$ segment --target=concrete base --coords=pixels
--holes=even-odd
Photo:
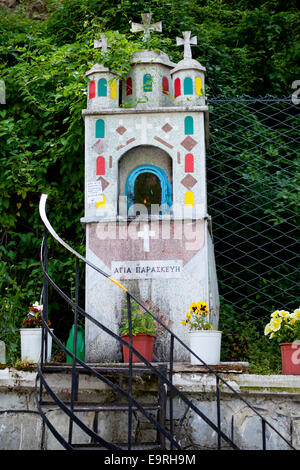
[[[210,312],[209,321],[213,321],[214,329],[218,330],[219,310],[219,301],[213,245],[208,220],[185,222],[197,240],[196,248],[191,249],[190,244],[185,238],[181,239],[163,240],[159,238],[151,240],[153,247],[153,253],[143,252],[143,243],[140,239],[138,248],[134,237],[123,240],[120,236],[120,231],[138,233],[144,224],[138,221],[87,224],[87,241],[86,245],[87,259],[106,273],[119,280],[126,289],[143,303],[150,302],[165,316],[162,320],[171,331],[189,346],[189,330],[181,324],[191,303],[205,300],[209,306]],[[126,293],[112,282],[87,265],[86,274],[86,311],[94,318],[114,333],[119,335],[119,326],[122,314],[127,306]],[[86,321],[85,330],[86,360],[90,362],[121,361],[122,357],[120,344],[90,321]],[[168,361],[170,356],[170,334],[164,333],[156,338],[154,352],[154,361]],[[189,352],[176,340],[174,346],[174,361],[189,361]],[[151,221],[151,231],[161,235],[165,227],[161,221]],[[183,221],[171,221],[168,227],[172,233],[183,230]],[[155,272],[144,273],[136,272],[142,270],[141,266],[145,266],[145,270],[151,267]],[[113,236],[116,229],[119,237],[116,241]],[[176,262],[181,268],[176,273]],[[126,267],[130,266],[130,273],[126,273]],[[135,263],[140,267],[132,268]],[[123,270],[120,274],[120,265]],[[107,236],[103,236],[104,231]]]
[[[300,376],[262,375],[254,375],[243,372],[248,368],[246,363],[221,363],[218,367],[220,375],[233,389],[239,391],[243,397],[279,431],[295,448],[300,450]],[[37,450],[43,448],[49,450],[62,449],[47,427],[43,435],[42,422],[34,402],[35,371],[29,372],[7,368],[0,371],[0,450]],[[250,450],[261,449],[261,419],[225,385],[221,385],[221,419],[222,429],[241,449]],[[216,422],[216,379],[214,374],[205,372],[203,367],[177,363],[174,366],[173,383],[181,391],[214,422]],[[202,419],[189,409],[183,401],[174,397],[173,406],[175,434],[182,447],[190,450],[217,449],[217,436]],[[104,403],[112,400],[111,392],[105,385],[89,375],[81,375],[80,380],[79,399]],[[105,415],[100,412],[99,425],[105,439],[119,439],[127,433],[127,412],[115,412]],[[53,389],[65,400],[70,399],[71,375],[65,372],[46,374],[46,379]],[[148,402],[157,397],[156,382],[146,377],[137,375],[133,387],[141,402]],[[135,413],[133,427],[136,442],[150,441],[156,433],[140,413]],[[47,417],[67,437],[69,422],[61,411],[49,406]],[[289,447],[267,425],[266,430],[267,450],[283,450]],[[80,413],[86,424],[91,425],[95,417],[95,412]],[[75,441],[88,442],[88,438],[75,426]],[[118,368],[121,364],[110,364],[110,367]],[[227,448],[223,441],[222,448]]]

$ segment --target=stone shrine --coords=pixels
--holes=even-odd
[[[205,68],[196,60],[192,59],[191,46],[198,41],[185,30],[183,39],[177,38],[177,45],[184,47],[184,59],[174,64],[165,53],[144,49],[131,58],[131,70],[122,84],[112,72],[101,64],[96,64],[86,74],[89,78],[87,108],[83,112],[85,127],[85,213],[81,221],[86,226],[86,258],[108,274],[143,302],[150,302],[164,314],[170,329],[188,345],[188,331],[181,324],[191,302],[204,300],[208,303],[214,328],[218,327],[219,308],[218,291],[210,218],[207,212],[206,177],[206,154],[208,119],[208,108],[205,101]],[[126,293],[114,283],[87,267],[86,274],[86,311],[118,335],[121,315],[126,304]],[[86,362],[121,361],[121,346],[87,320],[86,325]],[[143,14],[143,24],[132,23],[132,31],[144,33],[145,46],[152,30],[161,31],[161,23],[151,24],[151,14]],[[156,339],[154,360],[162,361],[168,359],[168,345],[164,334]],[[178,343],[173,355],[176,361],[189,360]],[[109,46],[104,35],[100,41],[95,41],[94,46],[106,51]]]

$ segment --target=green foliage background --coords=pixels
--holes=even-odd
[[[182,49],[176,47],[175,39],[184,30],[191,30],[198,38],[198,45],[193,47],[193,54],[207,69],[207,95],[211,97],[223,94],[227,96],[263,95],[285,96],[291,94],[291,83],[299,77],[299,33],[300,15],[295,1],[272,0],[268,1],[248,0],[162,0],[158,1],[100,0],[49,0],[43,2],[42,11],[36,12],[30,1],[24,1],[13,11],[0,7],[0,78],[6,82],[6,105],[0,107],[0,153],[1,163],[0,186],[1,190],[0,207],[1,238],[0,255],[0,338],[7,342],[8,361],[13,362],[19,355],[19,329],[29,304],[39,299],[42,287],[39,252],[43,229],[38,213],[38,204],[41,193],[49,194],[49,211],[53,225],[63,239],[84,255],[84,231],[78,220],[83,214],[83,201],[84,127],[81,112],[86,106],[86,71],[101,58],[101,52],[93,50],[93,40],[103,32],[107,33],[112,44],[107,61],[122,78],[126,75],[131,54],[141,46],[141,37],[130,33],[130,21],[141,22],[140,13],[152,11],[154,21],[163,21],[163,34],[153,36],[150,46],[164,49],[175,62],[182,58]],[[59,285],[72,293],[74,288],[74,263],[60,252],[51,268]],[[64,342],[72,323],[72,313],[62,306],[54,296],[51,303],[50,320]],[[226,324],[235,344],[241,334]],[[245,356],[249,357],[249,341],[247,337]],[[257,336],[257,329],[250,335],[251,339]],[[50,247],[50,256],[55,254]]]

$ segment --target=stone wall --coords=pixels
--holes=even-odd
[[[35,371],[28,372],[7,368],[0,370],[0,450],[37,450],[42,448],[50,450],[61,449],[60,445],[49,431],[44,428],[36,407],[34,396],[35,379],[36,375]],[[220,375],[236,390],[286,438],[295,448],[300,449],[300,376],[263,376],[229,371]],[[261,419],[224,385],[221,388],[221,418],[222,430],[242,449],[261,449]],[[202,372],[201,367],[176,364],[172,382],[183,392],[215,423],[217,418],[216,403],[216,380],[214,375]],[[176,436],[182,447],[189,450],[215,449],[217,445],[217,434],[180,399],[175,397],[173,414]],[[127,435],[127,413],[115,412],[111,414],[97,413],[98,428],[102,431],[102,437],[125,443]],[[87,375],[80,375],[79,400],[103,403],[112,401],[117,398],[104,384]],[[157,382],[148,374],[141,374],[136,376],[134,383],[134,390],[140,401],[147,403],[157,396]],[[140,413],[135,413],[133,419],[133,441],[140,442],[154,440],[156,432]],[[62,399],[68,400],[70,396],[71,375],[64,373],[47,374],[47,380]],[[59,410],[49,405],[47,415],[50,420],[66,438],[68,434],[68,421]],[[267,425],[266,434],[267,449],[285,450],[288,446]],[[89,442],[89,438],[83,435],[81,430],[74,424],[74,442]],[[79,413],[86,424],[91,426],[95,421],[95,412]],[[223,442],[223,448],[229,447]]]

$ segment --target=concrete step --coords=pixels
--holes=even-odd
[[[111,374],[115,375],[117,373],[119,377],[121,375],[128,376],[130,370],[129,363],[115,363],[101,364],[87,363],[86,365],[95,371],[102,374]],[[42,366],[43,373],[47,373],[72,372],[73,368],[72,364],[66,363],[47,363]],[[141,363],[132,363],[132,374],[134,375],[147,374],[154,375],[154,372],[149,369],[145,364]],[[83,367],[77,364],[75,368],[77,374],[89,374],[89,371]],[[160,369],[161,367],[165,367],[167,371],[167,363],[150,363],[156,369]]]
[[[135,451],[140,451],[144,450],[148,451],[153,450],[158,450],[162,449],[160,445],[159,444],[151,443],[143,443],[141,444],[132,444],[130,450]],[[72,447],[76,450],[85,450],[83,451],[92,450],[100,450],[107,451],[107,448],[104,447],[95,443],[92,443],[88,444],[72,444]],[[128,445],[124,444],[114,444],[119,447],[124,451],[128,450]]]
[[[73,411],[76,412],[83,412],[96,411],[100,412],[119,411],[128,411],[128,405],[124,403],[117,403],[101,404],[94,402],[74,402]],[[48,411],[56,409],[60,409],[59,405],[52,401],[43,401],[40,403],[43,407],[47,407]],[[146,411],[158,411],[161,407],[157,404],[153,403],[149,403],[147,404],[141,404]],[[132,411],[138,411],[138,408],[136,406],[132,406]],[[69,407],[71,406],[71,402],[64,402],[65,405]]]

